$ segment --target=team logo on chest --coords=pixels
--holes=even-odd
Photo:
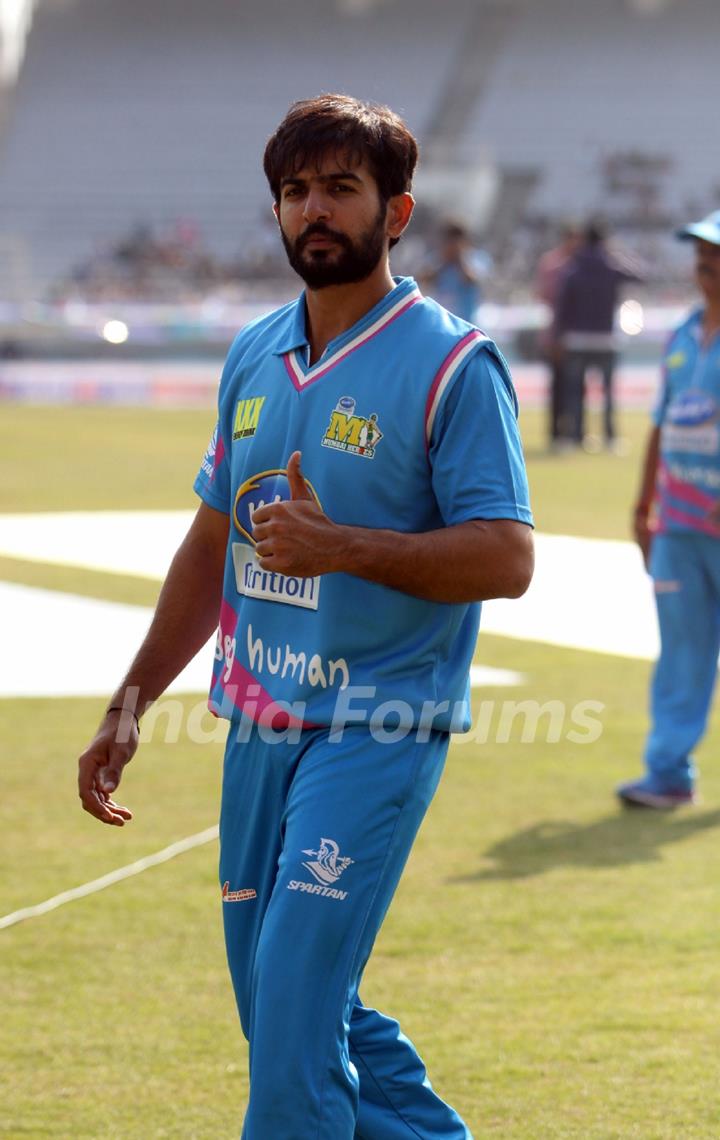
[[[329,423],[322,440],[322,445],[328,447],[368,459],[374,458],[376,448],[383,437],[377,421],[377,414],[373,412],[368,417],[356,414],[356,400],[349,396],[342,396],[331,413]]]

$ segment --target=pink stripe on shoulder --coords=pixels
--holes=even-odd
[[[433,380],[427,397],[425,413],[426,435],[426,444],[428,448],[437,409],[443,394],[448,384],[457,370],[477,344],[487,340],[486,335],[479,330],[474,329],[460,340],[453,348],[441,365]]]
[[[214,473],[222,462],[225,457],[225,449],[224,440],[218,429],[218,435],[214,463]]]

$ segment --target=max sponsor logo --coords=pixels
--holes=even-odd
[[[682,350],[678,350],[666,357],[665,362],[666,367],[670,369],[676,369],[683,366],[686,362],[687,358],[686,354]]]
[[[238,400],[233,428],[233,442],[254,436],[257,430],[261,411],[266,398],[265,396]]]

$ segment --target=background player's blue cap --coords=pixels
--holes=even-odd
[[[676,231],[676,236],[682,240],[700,239],[716,245],[720,245],[720,210],[712,213],[699,222],[690,224]]]

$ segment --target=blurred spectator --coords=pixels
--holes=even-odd
[[[613,379],[617,355],[614,334],[614,320],[621,284],[645,279],[638,262],[627,255],[607,250],[605,229],[598,221],[587,225],[581,244],[569,262],[559,284],[553,327],[553,339],[558,346],[561,365],[561,436],[579,445],[583,444],[585,433],[585,381],[588,370],[597,369],[601,373],[604,395],[603,431],[606,447],[613,448],[616,441],[614,416]]]
[[[237,266],[219,260],[204,246],[200,229],[192,219],[180,218],[158,236],[147,223],[138,223],[130,231],[116,239],[106,248],[101,248],[87,261],[74,269],[71,280],[58,283],[53,292],[56,297],[75,291],[90,299],[127,297],[137,300],[172,299],[189,298],[204,295],[210,289],[223,285],[239,276]]]
[[[551,448],[556,447],[561,439],[560,425],[563,412],[561,401],[562,389],[562,376],[559,352],[553,336],[556,305],[561,281],[571,259],[581,243],[581,229],[576,223],[567,222],[561,228],[559,244],[546,252],[539,259],[536,270],[535,289],[537,297],[547,305],[551,312],[551,323],[540,335],[540,348],[550,367],[549,406],[549,438]]]
[[[633,515],[634,533],[654,583],[661,647],[651,687],[652,726],[646,741],[643,777],[621,784],[616,793],[625,805],[667,810],[694,802],[696,774],[692,753],[705,733],[715,687],[720,647],[720,412],[720,213],[719,209],[701,221],[684,226],[676,236],[695,243],[695,278],[704,302],[674,332],[665,350],[663,381],[646,446],[640,489]]]
[[[466,228],[458,222],[448,222],[441,228],[439,248],[436,256],[427,265],[419,276],[425,292],[454,314],[471,323],[475,322],[477,309],[482,297],[482,284],[492,268],[492,261],[488,254],[473,246]]]

